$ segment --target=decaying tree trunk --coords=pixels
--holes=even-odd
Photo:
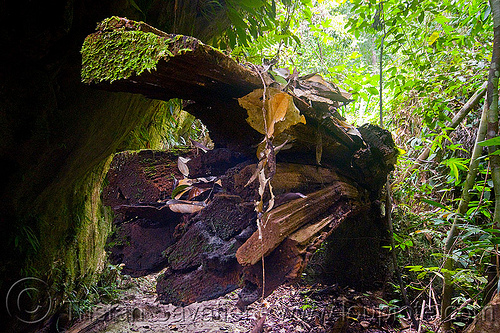
[[[393,167],[397,152],[390,133],[371,124],[356,128],[346,123],[336,111],[340,104],[349,102],[350,95],[317,75],[299,77],[296,72],[283,75],[287,85],[279,85],[264,68],[240,65],[220,52],[190,37],[166,34],[142,23],[114,17],[103,22],[96,33],[88,36],[83,48],[83,80],[101,89],[139,93],[155,99],[183,98],[189,100],[186,110],[200,119],[208,128],[216,148],[205,152],[186,152],[179,158],[170,153],[149,151],[120,154],[114,160],[104,194],[104,203],[112,206],[116,214],[116,232],[110,241],[111,261],[124,264],[124,273],[139,276],[166,269],[158,280],[157,289],[160,301],[181,305],[217,297],[241,287],[239,306],[244,307],[283,284],[299,278],[317,250],[326,244],[330,252],[317,256],[316,265],[322,266],[320,258],[328,259],[329,278],[352,286],[370,287],[386,273],[383,248],[387,230],[380,212],[380,193],[388,173]],[[136,49],[149,44],[147,59]]]
[[[500,294],[496,293],[493,297],[491,301],[487,304],[475,318],[473,322],[465,331],[467,333],[481,333],[500,332]]]

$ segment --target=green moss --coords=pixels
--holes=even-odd
[[[150,165],[158,162],[157,161],[157,160],[153,158],[146,157],[146,158],[140,160],[139,163],[143,165]]]
[[[13,154],[10,168],[19,169],[9,177],[7,185],[10,189],[2,206],[6,211],[9,225],[2,241],[8,251],[3,253],[1,273],[10,279],[26,276],[38,277],[50,284],[54,310],[72,295],[79,298],[86,287],[95,284],[106,259],[104,245],[111,228],[112,214],[101,204],[100,193],[111,155],[123,149],[159,148],[162,132],[150,130],[150,124],[168,120],[169,110],[163,101],[150,100],[141,95],[101,91],[78,84],[78,79],[71,69],[80,64],[65,61],[75,59],[73,52],[56,64],[65,63],[59,69],[68,74],[62,85],[42,66],[21,66],[1,77],[1,82],[7,84],[13,93],[5,96],[13,117],[0,122],[6,130],[1,146],[6,151],[23,153]],[[160,59],[169,59],[168,49],[174,55],[194,48],[193,39],[171,36],[159,37],[151,33],[133,31],[134,27],[124,27],[119,35],[117,20],[109,18],[99,32],[89,38],[83,47],[85,77],[88,82],[116,79],[153,68]],[[127,141],[133,131],[150,131],[146,141],[142,136]],[[30,134],[25,138],[14,136],[16,127]]]
[[[18,239],[18,245],[24,247],[24,254],[27,258],[19,269],[22,275],[39,277],[50,284],[55,308],[72,297],[83,298],[87,286],[95,285],[106,262],[105,243],[111,231],[111,223],[113,216],[109,208],[103,206],[100,198],[102,186],[113,155],[133,129],[148,126],[161,101],[150,100],[140,95],[125,94],[121,93],[113,94],[93,90],[89,90],[91,94],[86,102],[75,106],[74,113],[83,114],[87,110],[92,110],[91,115],[87,115],[77,132],[82,134],[67,139],[72,143],[78,139],[78,149],[68,157],[58,173],[58,177],[40,192],[34,185],[45,179],[50,168],[39,168],[37,164],[33,164],[35,170],[23,173],[25,180],[16,189],[14,199],[18,206],[17,211],[26,213],[19,215],[27,235],[33,234],[33,241]]]
[[[81,50],[82,56],[82,81],[86,83],[98,83],[104,81],[110,82],[128,78],[133,75],[139,75],[144,72],[155,70],[157,63],[161,60],[167,61],[170,57],[194,50],[198,42],[195,38],[179,35],[158,35],[151,32],[140,31],[145,24],[116,17],[112,17],[101,22],[98,26],[98,32],[88,36],[85,40]]]
[[[133,75],[139,75],[145,71],[150,71],[156,69],[156,65],[161,58],[167,59],[173,55],[169,50],[169,45],[172,40],[149,33],[145,33],[140,31],[113,31],[108,33],[91,35],[85,39],[82,49],[83,64],[82,71],[82,81],[88,83],[106,81],[112,82],[121,79],[125,79]]]
[[[145,167],[143,171],[144,171],[145,175],[150,178],[154,178],[157,174],[156,166],[155,165],[151,165],[153,166]]]
[[[137,199],[139,201],[143,201],[145,199],[145,195],[144,190],[143,188],[137,188],[136,194],[135,195],[135,199]]]

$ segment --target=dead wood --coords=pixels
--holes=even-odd
[[[260,333],[264,332],[264,323],[267,315],[265,314],[263,314],[261,318],[256,322],[254,328],[248,333]]]
[[[154,167],[159,172],[150,180],[136,174],[144,174],[149,162],[138,168],[127,169],[127,159],[119,155],[106,192],[106,201],[117,213],[116,230],[110,242],[113,263],[125,263],[124,272],[137,277],[167,267],[166,271],[158,280],[157,289],[159,301],[180,305],[214,298],[241,287],[238,305],[242,308],[258,299],[262,294],[268,295],[281,284],[300,278],[320,247],[328,243],[335,256],[331,277],[346,284],[368,286],[372,276],[384,276],[382,243],[386,230],[380,213],[380,193],[388,172],[393,168],[398,153],[389,132],[372,125],[357,128],[346,123],[336,110],[343,103],[349,103],[351,95],[316,74],[300,77],[295,73],[285,75],[286,86],[278,84],[264,68],[241,65],[217,50],[191,37],[167,34],[145,24],[121,18],[113,18],[112,24],[101,25],[98,32],[87,37],[87,41],[96,43],[117,38],[132,31],[140,31],[163,43],[154,68],[109,82],[98,77],[86,76],[85,81],[99,89],[137,93],[153,98],[167,100],[174,97],[186,99],[185,110],[196,116],[206,125],[217,148],[209,152],[190,153],[190,159],[182,162],[183,177],[177,170],[174,182],[171,169]],[[248,182],[256,173],[259,164],[255,151],[265,135],[282,148],[264,168],[263,176],[274,175],[270,181],[273,192],[259,180]],[[284,114],[283,118],[272,119],[273,132],[264,132],[255,122],[265,105],[275,107],[275,114]],[[262,199],[264,211],[274,204],[263,216],[262,240],[257,229],[255,203]],[[89,73],[89,63],[99,63],[103,54],[85,54],[83,73]],[[178,202],[196,205],[196,209],[186,210],[184,214],[171,211]],[[262,81],[269,85],[269,101],[262,101]],[[183,191],[177,190],[174,201],[168,200],[179,182],[185,185]],[[143,198],[140,189],[149,185],[151,195]],[[172,156],[164,165],[175,165],[177,158]],[[127,177],[117,175],[117,169],[128,171]],[[266,280],[262,276],[262,260],[263,256]],[[171,179],[166,184],[160,179]],[[368,239],[372,235],[378,239]]]
[[[165,100],[175,97],[194,101],[185,109],[198,118],[209,128],[211,137],[218,146],[225,146],[244,152],[251,153],[251,147],[261,141],[262,136],[247,124],[247,112],[236,100],[263,86],[261,80],[253,68],[240,65],[224,54],[192,37],[164,33],[144,23],[116,17],[105,24],[101,24],[99,31],[88,36],[86,42],[96,44],[109,43],[132,31],[138,31],[157,36],[168,44],[168,50],[160,52],[154,69],[114,81],[104,80],[93,72],[93,65],[102,63],[102,58],[115,56],[96,52],[84,53],[83,69],[84,81],[102,89],[135,93],[139,93],[151,98]],[[362,140],[353,127],[334,116],[335,107],[350,100],[350,95],[316,75],[299,78],[295,75],[289,79],[289,87],[299,108],[307,119],[305,127],[310,127],[310,130],[291,130],[289,134],[295,142],[294,147],[301,152],[306,148],[312,152],[316,152],[317,140],[311,141],[311,132],[316,133],[318,126],[324,127],[327,132],[321,135],[332,138],[324,141],[332,153],[342,155],[362,147]],[[117,59],[116,63],[124,62],[121,66],[126,67],[128,59]],[[263,72],[267,82],[273,82],[268,73]],[[297,97],[297,93],[304,91],[302,97]],[[331,143],[332,139],[337,142],[336,146]],[[320,102],[314,96],[322,97]]]
[[[257,231],[238,249],[236,256],[240,264],[244,265],[254,265],[264,256],[266,256],[280,244],[286,237],[306,223],[315,220],[327,211],[334,204],[342,198],[351,199],[358,197],[358,192],[351,184],[339,183],[323,189],[302,198],[294,200],[275,209],[264,215],[263,220],[262,239]]]
[[[471,325],[466,329],[465,333],[481,333],[498,332],[500,329],[500,294],[496,293],[492,299],[481,311],[476,317]]]

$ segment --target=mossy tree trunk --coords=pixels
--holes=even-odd
[[[3,172],[0,189],[1,269],[0,291],[3,297],[14,282],[25,276],[34,276],[50,283],[52,302],[67,301],[70,294],[81,295],[84,286],[94,283],[104,262],[104,244],[110,229],[110,220],[100,201],[100,189],[112,155],[123,146],[124,141],[132,130],[147,126],[162,102],[147,99],[138,95],[104,92],[87,87],[80,82],[81,55],[80,48],[86,35],[93,30],[98,21],[115,14],[143,20],[145,13],[151,22],[161,27],[172,23],[171,16],[177,16],[174,27],[167,26],[170,31],[198,34],[207,41],[227,25],[226,19],[213,19],[224,16],[222,10],[202,18],[214,23],[210,25],[185,14],[197,1],[169,11],[170,1],[146,1],[143,14],[127,1],[69,1],[45,2],[24,0],[0,6],[0,44],[2,48],[0,59],[0,158]],[[7,311],[0,311],[1,323],[23,324],[14,317],[5,318]],[[41,321],[26,328],[34,330]],[[193,31],[186,31],[188,21]],[[197,16],[196,11],[189,14]]]

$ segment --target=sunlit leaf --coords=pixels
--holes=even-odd
[[[238,4],[249,8],[258,8],[262,7],[264,3],[263,2],[262,0],[238,0]]]
[[[485,9],[485,10],[482,17],[482,21],[485,22],[487,20],[491,13],[491,7],[489,6],[488,5]]]
[[[366,88],[368,92],[372,95],[378,95],[379,93],[378,89],[374,87],[368,87]]]
[[[293,100],[291,96],[285,93],[281,92],[277,92],[271,96],[268,105],[267,116],[266,118],[268,129],[267,128],[268,133],[267,133],[269,137],[273,136],[275,124],[278,122],[283,121],[290,105],[291,100],[293,105]]]
[[[497,136],[497,137],[483,141],[479,142],[478,145],[481,146],[491,146],[500,145],[500,136]]]
[[[247,110],[248,117],[247,121],[252,128],[263,134],[266,134],[270,137],[278,134],[284,131],[290,127],[299,123],[305,123],[305,118],[295,106],[293,102],[293,97],[275,88],[268,88],[267,93],[265,106],[266,116],[267,134],[265,128],[262,106],[263,90],[257,89],[245,96],[238,99],[240,105]]]
[[[439,37],[439,33],[440,32],[436,31],[434,32],[429,36],[428,41],[428,45],[430,46],[434,44]]]

